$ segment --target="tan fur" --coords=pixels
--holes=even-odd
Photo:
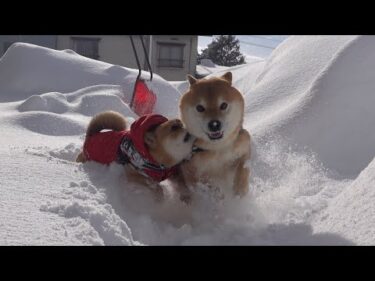
[[[87,128],[86,133],[86,138],[95,134],[105,129],[108,129],[116,131],[126,130],[127,126],[125,118],[119,113],[112,111],[107,111],[98,114],[91,119]],[[76,158],[76,162],[80,162],[83,163],[87,161],[87,160],[83,152],[80,152]]]
[[[78,155],[76,159],[76,163],[77,162],[83,163],[87,161],[87,160],[82,150]]]
[[[197,138],[196,145],[204,150],[193,155],[191,159],[180,166],[180,171],[179,176],[173,179],[174,185],[183,196],[185,201],[190,200],[187,195],[188,191],[187,186],[196,186],[198,182],[203,183],[209,186],[214,186],[218,182],[228,180],[233,190],[234,194],[242,196],[248,192],[249,172],[249,168],[245,167],[245,163],[250,157],[250,134],[243,128],[244,100],[240,92],[231,85],[232,78],[232,74],[229,72],[220,77],[198,80],[192,77],[188,77],[190,84],[190,88],[182,97],[180,101],[180,113],[182,121],[190,133],[194,134]],[[191,120],[199,117],[203,120],[226,120],[228,112],[220,109],[220,103],[224,101],[231,106],[235,106],[236,122],[222,139],[213,141],[203,136],[198,136],[193,133],[203,130],[197,127],[196,123]],[[191,108],[195,108],[199,104],[204,104],[205,108],[204,112],[194,112],[192,117]]]
[[[150,191],[151,191],[154,197],[157,201],[162,201],[163,199],[163,189],[160,184],[155,182],[144,176],[139,173],[129,165],[125,165],[124,168],[127,178],[128,181],[141,187],[146,187]]]
[[[183,128],[182,122],[178,119],[172,119],[154,128],[146,133],[144,141],[155,161],[168,167],[171,167],[177,164],[182,160],[169,153],[166,148],[166,142],[170,142],[175,143],[180,142],[187,133],[187,130]],[[127,126],[125,118],[119,113],[112,111],[106,111],[94,116],[89,123],[86,133],[86,138],[106,129],[117,131],[125,130]],[[160,185],[139,173],[128,165],[125,165],[125,171],[129,181],[148,187],[153,191],[155,196],[159,201],[163,196],[163,191]],[[83,152],[80,152],[75,161],[83,163],[87,161]],[[193,140],[185,144],[187,147],[187,151],[191,151]]]
[[[100,113],[93,117],[88,126],[86,133],[86,137],[91,136],[105,129],[110,129],[116,131],[120,131],[125,130],[127,126],[126,121],[123,116],[119,113],[112,111],[108,111]]]
[[[176,119],[172,119],[160,125],[154,130],[147,134],[151,134],[154,142],[151,145],[146,139],[146,144],[148,145],[149,151],[152,156],[157,162],[166,166],[167,167],[171,167],[177,164],[176,160],[172,157],[174,156],[170,154],[165,150],[164,142],[168,139],[174,140],[179,137],[181,137],[181,134],[186,134],[186,130],[183,127],[183,125],[180,120]],[[180,128],[174,131],[171,131],[171,127],[176,125]]]

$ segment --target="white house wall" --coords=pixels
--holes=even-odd
[[[152,64],[154,71],[160,75],[168,80],[173,81],[185,80],[187,74],[195,74],[196,65],[197,49],[197,36],[185,36],[177,35],[179,36],[168,35],[170,36],[162,35],[153,35],[152,58]],[[183,55],[184,65],[183,63],[183,68],[165,67],[158,67],[158,59],[159,51],[158,42],[167,43],[181,43],[185,45]]]
[[[136,68],[137,66],[136,61],[134,57],[129,36],[121,36],[117,35],[115,36],[107,35],[103,36],[87,35],[77,35],[73,36],[58,36],[57,48],[61,50],[64,49],[73,49],[73,43],[70,37],[83,37],[100,38],[99,47],[99,60],[113,64],[120,65],[132,68]],[[141,51],[141,46],[140,41],[136,39],[135,41],[136,48]],[[144,57],[142,52],[138,52],[141,62]]]
[[[198,42],[197,36],[183,36],[179,35],[173,36],[157,35],[153,35],[152,55],[151,64],[154,72],[168,80],[173,81],[185,80],[187,74],[194,74],[196,67],[197,46]],[[99,60],[113,64],[133,68],[137,68],[136,62],[131,45],[129,36],[125,35],[121,36],[117,35],[113,36],[109,35],[101,36],[90,35],[78,36],[73,37],[83,37],[100,38],[99,47]],[[184,53],[184,63],[183,68],[176,68],[158,67],[158,46],[157,42],[181,43],[185,44]],[[72,49],[73,47],[71,38],[72,36],[58,36],[57,43],[57,49]],[[143,50],[138,36],[133,36],[142,67],[144,68],[145,64]],[[149,36],[144,36],[147,49],[149,48]]]

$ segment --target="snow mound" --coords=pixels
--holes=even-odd
[[[171,81],[170,83],[182,94],[186,92],[189,88],[189,82],[187,81]]]
[[[78,185],[73,182],[70,185],[71,188],[80,189],[72,196],[80,200],[65,200],[61,202],[56,202],[52,203],[48,201],[40,207],[40,211],[55,213],[63,217],[73,221],[77,221],[77,218],[88,221],[93,228],[97,231],[98,235],[88,235],[85,233],[83,241],[93,245],[131,245],[135,243],[132,240],[126,237],[131,237],[131,232],[129,228],[114,212],[112,208],[108,204],[104,203],[102,198],[97,199],[96,201],[92,199],[98,191],[91,185],[89,185],[84,181]]]
[[[216,67],[216,64],[213,63],[212,60],[208,59],[202,59],[200,63],[201,66],[210,67]]]
[[[138,116],[115,94],[109,93],[109,88],[103,93],[102,89],[96,90],[91,87],[91,91],[87,91],[87,88],[70,94],[64,95],[60,93],[51,93],[43,94],[38,96],[34,95],[19,104],[17,107],[22,114],[12,118],[11,122],[34,132],[46,135],[57,136],[84,134],[89,118],[82,119],[79,115],[88,116],[93,116],[101,112],[108,110],[119,112],[125,116],[130,125]]]
[[[222,75],[229,71],[233,72],[232,73],[232,83],[242,94],[247,95],[249,94],[252,95],[252,89],[258,77],[262,72],[265,66],[266,62],[264,61],[260,61],[256,63],[240,65],[220,70],[205,77],[208,78]]]
[[[205,72],[204,79],[212,77],[220,76],[224,74],[229,71],[231,71],[233,75],[233,83],[241,92],[241,93],[245,94],[249,93],[254,84],[256,79],[263,69],[265,65],[265,60],[258,60],[252,64],[248,64],[231,67],[223,67],[215,66],[217,70],[210,72]],[[189,90],[189,81],[174,81],[170,83],[182,94]]]
[[[92,116],[100,112],[108,110],[113,110],[121,113],[125,116],[136,117],[134,113],[124,101],[120,97],[119,87],[109,86],[108,87],[102,86],[94,86],[85,88],[73,93],[63,94],[56,92],[39,95],[34,95],[23,101],[18,107],[19,112],[42,111],[57,113],[76,112],[88,116]]]
[[[40,151],[38,155],[20,153],[16,149],[1,154],[2,160],[8,164],[2,168],[2,172],[8,176],[2,179],[2,188],[0,210],[1,214],[0,219],[0,238],[1,244],[12,245],[105,245],[135,245],[140,244],[133,240],[130,230],[124,221],[116,215],[112,206],[107,203],[105,194],[90,184],[86,176],[81,173],[77,164],[56,159],[44,157],[44,148],[33,148],[34,152]],[[26,168],[19,171],[23,164]],[[18,188],[13,189],[17,184]]]
[[[67,105],[67,101],[66,96],[56,92],[54,93],[49,93],[41,95],[34,95],[27,99],[18,106],[19,112],[38,111],[44,111],[56,113],[63,113],[68,111],[69,106]]]
[[[107,86],[101,85],[99,86],[93,86],[82,89],[72,93],[64,94],[57,92],[48,93],[40,95],[34,95],[17,105],[17,109],[24,114],[13,117],[11,122],[18,125],[35,132],[46,135],[58,136],[67,135],[75,135],[84,133],[88,120],[78,117],[82,115],[90,117],[107,110],[117,111],[127,118],[128,122],[131,123],[138,117],[119,96],[121,93],[119,92],[120,86]]]
[[[232,71],[238,68],[247,67],[253,64],[256,64],[261,63],[266,61],[262,58],[253,56],[246,56],[246,64],[243,64],[232,67],[216,65],[216,64],[211,61],[213,60],[207,59],[202,59],[200,64],[196,66],[196,72],[199,77],[203,77],[215,75],[218,75],[227,71]]]
[[[60,51],[25,43],[16,43],[11,46],[0,60],[0,101],[5,102],[15,101],[46,93],[56,92],[64,94],[74,92],[84,88],[97,85],[107,85],[109,88],[114,85],[118,86],[119,96],[125,103],[129,103],[133,92],[134,85],[138,71],[131,69],[94,60],[81,56],[70,50],[66,50]],[[155,113],[163,113],[169,117],[174,117],[178,115],[178,110],[172,105],[179,100],[179,93],[176,89],[163,79],[159,75],[155,74],[151,83],[149,83],[150,87],[157,96],[157,102],[155,108]],[[29,101],[31,108],[43,108],[44,101],[36,100]],[[150,76],[148,72],[142,72],[142,78],[146,79]],[[29,105],[24,105],[27,111]],[[45,96],[46,101],[49,98]],[[58,99],[55,95],[55,101]]]
[[[82,97],[81,97],[78,103],[75,108],[75,111],[88,116],[92,116],[100,112],[110,110],[116,111],[121,113],[125,116],[129,116],[136,117],[136,116],[131,110],[119,97],[114,95],[98,94],[88,94]]]
[[[346,187],[345,190],[332,200],[328,208],[317,217],[314,222],[316,232],[324,231],[332,233],[338,233],[351,240],[356,242],[361,245],[374,245],[375,229],[375,210],[374,206],[375,198],[375,159],[373,159],[366,169],[363,170],[355,181]]]
[[[254,62],[264,61],[265,59],[261,57],[249,55],[245,55],[245,60],[247,64],[256,63]]]
[[[7,51],[0,61],[0,87],[1,97],[14,100],[41,93],[58,91],[61,92],[72,92],[79,89],[98,84],[120,84],[124,77],[130,74],[135,74],[134,70],[118,67],[102,62],[93,60],[79,55],[74,52],[60,51],[25,43],[14,43]]]
[[[27,113],[23,113],[16,117],[14,123],[20,126],[37,133],[46,135],[55,136],[78,135],[82,134],[86,131],[86,126],[80,122],[77,121],[70,118],[53,113],[37,112],[29,112]]]
[[[375,86],[373,82],[372,70],[375,64],[375,55],[373,51],[375,44],[375,38],[371,36],[364,36],[352,41],[337,53],[334,58],[308,91],[308,96],[303,103],[304,109],[294,117],[293,124],[284,133],[299,143],[308,146],[319,155],[320,159],[327,167],[335,170],[344,175],[355,176],[367,166],[375,155],[375,130],[373,130],[375,122],[374,106],[375,102]]]
[[[292,37],[281,44],[272,55],[252,89],[252,94],[247,96],[247,110],[250,130],[254,133],[261,134],[268,132],[274,132],[303,148],[307,147],[317,154],[326,167],[344,176],[356,176],[361,170],[367,166],[375,154],[375,133],[372,129],[375,118],[370,106],[375,103],[374,85],[371,81],[371,70],[375,62],[375,56],[372,51],[375,43],[375,38],[371,36],[355,37],[351,36],[335,37],[324,36],[320,37]]]
[[[222,66],[221,66],[214,64],[214,66],[209,66],[201,65],[201,64],[196,66],[196,74],[200,77],[204,77],[208,75],[216,73],[220,71],[226,70],[230,67]]]

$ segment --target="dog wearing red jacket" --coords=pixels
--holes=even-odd
[[[125,118],[119,113],[112,111],[105,111],[93,117],[88,126],[82,152],[77,157],[76,162],[94,161],[107,165],[114,162],[124,165],[127,176],[129,180],[148,187],[155,191],[159,196],[163,194],[162,187],[158,184],[176,173],[176,168],[179,163],[191,156],[192,149],[195,138],[187,132],[179,119],[175,119],[169,120],[164,116],[156,114],[150,114],[142,116],[134,122],[128,131]]]

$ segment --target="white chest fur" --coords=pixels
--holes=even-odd
[[[236,168],[236,160],[240,157],[237,153],[231,149],[228,148],[224,150],[214,151],[206,151],[198,152],[191,158],[189,162],[185,164],[186,169],[183,169],[188,172],[185,173],[185,177],[189,178],[190,185],[194,185],[198,182],[209,185],[208,186],[221,189],[223,191],[231,191],[233,188],[234,177]]]

